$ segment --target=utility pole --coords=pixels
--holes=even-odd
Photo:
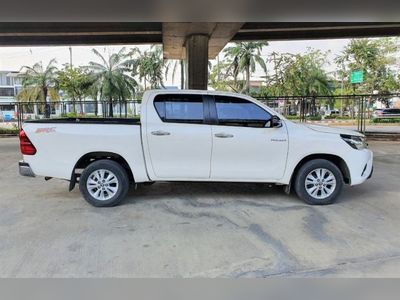
[[[72,48],[73,47],[69,46],[70,58],[70,67],[72,70]]]

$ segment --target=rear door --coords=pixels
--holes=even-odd
[[[282,177],[285,170],[288,147],[288,139],[284,121],[281,128],[270,128],[271,119],[272,115],[263,108],[255,103],[248,100],[237,97],[227,96],[215,96],[215,105],[212,105],[211,112],[216,118],[216,125],[212,125],[212,134],[213,142],[211,166],[211,179],[215,180],[254,181],[273,181]]]
[[[211,134],[211,125],[207,124],[208,112],[208,106],[203,105],[203,95],[187,94],[162,94],[156,96],[153,101],[148,102],[146,131],[148,146],[152,168],[156,177],[160,179],[190,180],[203,179],[209,178],[210,174],[211,145],[212,141]]]

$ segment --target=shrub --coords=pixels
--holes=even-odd
[[[0,128],[0,134],[17,134],[15,135],[19,134],[19,129],[17,128]]]
[[[296,120],[300,119],[300,117],[295,115],[296,116],[290,115],[286,116],[286,119],[291,120]]]
[[[349,116],[325,116],[325,119],[331,119],[344,120],[348,120],[353,119]]]
[[[319,121],[323,118],[319,115],[317,116],[311,116],[305,118],[308,120],[315,121]]]
[[[375,119],[371,119],[371,123],[400,123],[400,118],[373,118]]]

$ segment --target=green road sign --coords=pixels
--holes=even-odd
[[[350,80],[352,84],[362,83],[364,78],[363,79],[364,75],[364,74],[363,70],[356,70],[351,72],[351,80]]]

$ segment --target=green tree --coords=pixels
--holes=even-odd
[[[326,53],[309,48],[306,54],[298,54],[296,55],[288,53],[279,54],[274,52],[268,60],[272,65],[271,71],[267,76],[267,93],[274,96],[280,96],[284,95],[291,96],[312,96],[311,109],[312,114],[316,114],[316,96],[321,95],[331,95],[331,84],[325,69],[327,62]],[[290,106],[298,105],[300,104],[290,100]],[[329,103],[332,107],[335,103]]]
[[[59,100],[57,85],[57,73],[56,60],[52,59],[44,69],[42,62],[35,63],[32,67],[28,66],[22,66],[20,77],[22,78],[22,89],[17,96],[17,100],[22,101],[39,101],[46,102],[45,117],[50,117],[50,106],[48,102],[49,98],[53,100]]]
[[[250,90],[250,82],[251,74],[255,72],[257,63],[266,73],[267,68],[265,62],[261,56],[262,48],[269,44],[266,42],[239,42],[232,46],[228,47],[224,49],[225,56],[231,60],[231,67],[233,71],[234,79],[236,83],[239,73],[244,72],[246,82],[245,89],[248,94]]]
[[[325,70],[325,65],[327,64],[326,53],[316,50],[308,49],[308,53],[295,55],[293,54],[287,53],[279,54],[274,52],[268,61],[272,63],[272,74],[268,74],[267,79],[268,87],[270,91],[271,95],[279,96],[280,95],[310,96],[323,95],[330,95],[331,93],[330,81]]]
[[[184,89],[184,62],[181,58],[180,60],[167,60],[165,63],[165,76],[166,78],[171,70],[172,72],[172,82],[174,85],[175,77],[176,73],[178,68],[180,68],[180,76],[181,74],[180,83],[180,88],[183,89]]]
[[[130,54],[133,58],[132,63],[132,72],[133,76],[137,75],[139,79],[143,81],[144,90],[147,90],[149,83],[150,89],[156,89],[164,86],[163,79],[163,71],[165,67],[165,63],[163,57],[162,47],[158,45],[152,45],[150,49],[146,51],[142,52],[139,48],[133,48]]]
[[[243,80],[238,80],[235,76],[233,68],[231,66],[231,62],[224,60],[213,66],[212,66],[211,70],[209,74],[208,82],[209,86],[216,90],[223,91],[228,91],[239,92],[243,90],[245,84]]]
[[[382,38],[380,39],[352,39],[339,56],[337,56],[335,60],[338,66],[340,79],[344,82],[344,89],[349,89],[350,84],[349,79],[351,72],[355,70],[364,70],[364,83],[354,86],[357,93],[372,93],[375,89],[382,93],[398,91],[398,84],[392,84],[397,80],[392,69],[395,63],[395,57],[394,55],[398,50],[395,39],[389,38]]]
[[[86,70],[82,68],[72,68],[68,65],[66,65],[63,70],[58,72],[58,85],[60,89],[65,93],[66,97],[72,101],[73,105],[73,111],[76,112],[75,105],[76,101],[79,101],[81,114],[83,111],[83,105],[82,101],[90,94],[91,88],[94,82],[93,76]]]
[[[136,80],[130,74],[132,62],[124,47],[119,52],[111,54],[107,59],[95,49],[92,50],[95,55],[101,60],[101,63],[91,61],[87,67],[87,69],[91,72],[93,79],[93,84],[98,87],[101,96],[109,100],[109,116],[113,117],[113,101],[119,100],[120,101],[125,101],[134,95],[136,90],[137,84]]]

